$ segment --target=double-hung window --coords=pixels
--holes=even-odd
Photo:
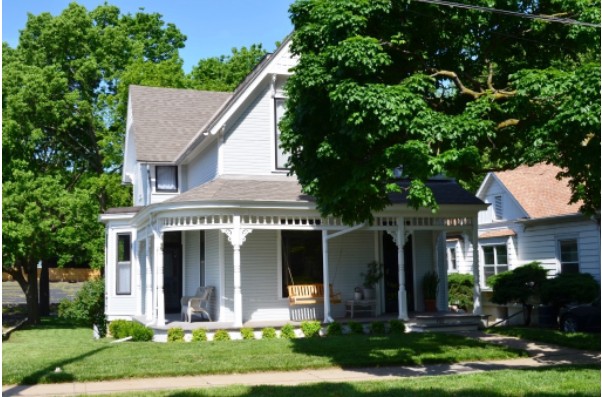
[[[275,98],[275,112],[274,116],[275,128],[275,146],[275,163],[276,169],[288,169],[286,164],[289,159],[289,155],[280,147],[281,143],[281,132],[278,124],[282,118],[284,114],[285,110],[285,98]]]
[[[559,247],[560,261],[561,269],[561,273],[579,273],[579,265],[578,244],[576,239],[567,239],[558,241]]]
[[[448,269],[450,271],[457,271],[457,267],[456,248],[449,248],[447,249]]]
[[[156,166],[156,192],[178,192],[178,171],[177,166]]]
[[[507,271],[508,271],[508,260],[507,247],[504,243],[503,245],[493,245],[483,246],[483,250],[484,258],[483,256],[484,276],[486,281],[488,277]]]
[[[132,271],[131,262],[131,234],[127,233],[117,235],[117,254],[116,277],[116,295],[131,295],[131,275]]]

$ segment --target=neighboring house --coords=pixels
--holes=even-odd
[[[135,319],[160,327],[173,319],[179,319],[181,297],[194,294],[198,286],[214,286],[216,291],[211,312],[213,320],[233,327],[265,321],[284,322],[299,318],[318,318],[327,321],[345,315],[345,301],[352,299],[368,263],[374,260],[384,263],[385,275],[377,287],[376,313],[392,313],[402,319],[424,308],[420,283],[424,273],[433,269],[441,275],[438,309],[447,310],[445,247],[445,234],[477,236],[477,215],[487,207],[482,201],[461,188],[452,180],[441,178],[429,182],[440,205],[438,213],[408,208],[403,194],[392,195],[392,205],[374,216],[374,224],[345,225],[339,219],[321,216],[312,198],[303,194],[297,180],[286,171],[287,156],[279,147],[278,122],[284,111],[284,85],[296,61],[290,55],[288,39],[275,53],[266,57],[233,93],[222,93],[134,86],[130,87],[123,173],[123,182],[133,186],[133,207],[111,209],[99,217],[106,225],[106,314],[109,320],[120,318]],[[328,295],[323,303],[305,307],[289,307],[287,284],[321,283],[342,294],[343,304],[331,304]]]
[[[555,177],[561,170],[553,165],[539,164],[531,167],[522,166],[510,171],[488,173],[477,193],[477,197],[489,204],[488,211],[479,213],[479,232],[480,272],[481,288],[486,292],[489,288],[486,282],[488,277],[534,261],[540,262],[550,276],[566,272],[590,273],[600,283],[600,220],[579,214],[580,203],[569,204],[571,192],[566,180],[560,180]],[[472,273],[472,248],[461,235],[447,238],[448,272]]]

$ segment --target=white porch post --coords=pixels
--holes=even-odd
[[[253,231],[250,229],[241,229],[241,219],[239,215],[233,215],[233,229],[221,229],[221,231],[227,235],[229,240],[233,247],[233,276],[234,298],[234,316],[233,327],[242,327],[243,322],[242,305],[241,280],[241,272],[240,249],[246,239],[246,235]]]
[[[138,266],[135,266],[136,270],[136,294],[135,292],[136,300],[136,315],[138,316],[142,315],[142,309],[143,311],[142,302],[142,298],[143,294],[142,287],[143,268],[144,264],[140,259],[141,249],[141,245],[140,241],[136,237],[135,246],[135,261]],[[131,267],[134,269],[134,266]]]
[[[153,230],[154,240],[154,262],[156,270],[156,278],[155,282],[156,288],[156,297],[157,301],[156,306],[157,313],[156,318],[156,324],[160,326],[165,326],[165,312],[164,289],[163,280],[164,282],[163,253],[163,235],[158,230],[158,226]]]
[[[446,235],[445,231],[440,231],[437,236],[436,243],[437,272],[439,276],[439,282],[437,298],[437,311],[448,311],[448,277],[447,272],[446,249]]]
[[[474,281],[473,298],[474,302],[473,309],[473,314],[478,315],[482,315],[481,294],[480,276],[479,255],[478,232],[478,218],[474,217],[472,220],[472,227],[471,240],[473,251],[473,270]]]
[[[407,304],[407,294],[405,286],[405,257],[404,253],[405,235],[405,225],[403,217],[398,217],[397,220],[396,242],[398,249],[398,275],[399,289],[398,293],[399,319],[405,321],[409,320]]]
[[[334,321],[330,314],[330,303],[329,270],[329,263],[328,258],[329,254],[328,247],[328,234],[327,230],[323,230],[322,233],[323,260],[323,277],[324,299],[324,323],[330,323]]]
[[[151,240],[147,235],[145,242],[145,249],[146,253],[145,257],[146,275],[146,295],[145,302],[146,306],[145,309],[145,313],[147,321],[151,321],[153,316],[153,293],[152,279],[151,252]]]

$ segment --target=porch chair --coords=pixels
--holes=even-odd
[[[207,286],[202,286],[197,289],[195,296],[183,296],[181,299],[181,318],[183,321],[190,322],[192,321],[192,316],[196,314],[205,316],[210,321],[212,321],[209,311],[209,303],[214,293],[215,287]]]

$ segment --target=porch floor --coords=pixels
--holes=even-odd
[[[487,325],[487,316],[480,316],[467,313],[439,312],[411,312],[409,315],[409,320],[405,322],[410,331],[435,331],[452,328],[459,329],[475,329]],[[192,322],[182,321],[179,313],[166,313],[166,325],[160,326],[149,322],[142,316],[133,319],[157,331],[164,331],[170,328],[181,327],[185,332],[201,328],[211,331],[220,330],[238,331],[239,327],[233,327],[232,322],[209,321],[198,318],[194,318]],[[287,321],[248,321],[243,323],[242,327],[258,330],[268,327],[279,328],[287,324],[291,324],[295,327],[300,327],[302,321],[285,320]],[[397,314],[390,313],[377,316],[343,317],[335,317],[334,320],[341,323],[355,322],[360,323],[370,323],[376,321],[389,321],[397,318]]]

